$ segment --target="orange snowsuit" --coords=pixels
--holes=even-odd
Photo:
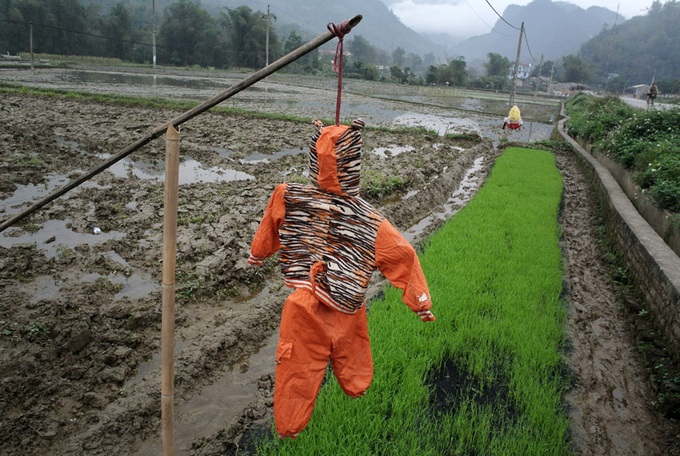
[[[310,142],[310,185],[294,184],[279,184],[271,197],[252,243],[248,263],[260,266],[264,259],[280,251],[280,265],[285,284],[295,290],[287,299],[283,308],[277,352],[274,398],[274,415],[277,432],[280,437],[294,437],[308,425],[329,359],[342,390],[352,398],[365,394],[373,379],[373,367],[366,313],[365,294],[373,272],[378,268],[394,286],[403,290],[402,299],[424,321],[434,321],[428,287],[415,250],[391,224],[376,209],[359,197],[359,186],[362,121],[356,120],[349,126],[320,127]]]

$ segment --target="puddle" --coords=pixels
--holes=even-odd
[[[415,151],[415,147],[411,146],[406,146],[390,145],[386,147],[380,147],[376,148],[371,151],[373,154],[377,155],[381,158],[385,159],[391,157],[396,156],[402,153],[407,152]]]
[[[235,170],[216,167],[206,168],[199,162],[192,158],[188,157],[182,159],[179,164],[179,185],[185,185],[197,183],[213,183],[228,182],[246,180],[253,180],[255,177],[247,173]],[[164,160],[160,160],[154,163],[134,161],[127,157],[107,168],[107,171],[120,178],[127,178],[132,176],[145,180],[154,180],[163,181],[165,176]],[[101,158],[106,159],[110,158],[110,154],[96,154]]]
[[[101,232],[100,234],[88,233],[81,233],[73,231],[68,227],[70,220],[50,220],[45,222],[39,230],[33,233],[27,233],[20,229],[9,229],[0,234],[0,246],[9,249],[16,245],[27,244],[35,244],[39,251],[43,251],[47,258],[56,258],[71,255],[71,251],[77,246],[82,244],[95,245],[103,243],[110,240],[119,240],[125,237],[124,233],[115,231],[107,232]]]
[[[6,199],[0,201],[0,214],[5,215],[13,215],[19,213],[27,207],[58,189],[69,183],[72,180],[63,175],[46,175],[46,182],[36,185],[32,184],[22,185],[17,185],[16,189],[12,195]],[[89,181],[82,184],[78,189],[74,189],[61,196],[61,198],[67,198],[71,197],[84,188],[103,188],[95,182]]]
[[[203,437],[214,435],[228,427],[240,418],[242,412],[252,401],[258,390],[259,379],[274,372],[274,361],[279,332],[275,332],[265,341],[258,351],[226,372],[217,380],[192,397],[188,402],[178,403],[175,407],[174,433],[175,447],[179,449],[187,449],[191,443]],[[126,383],[126,389],[141,381],[143,377],[154,369],[160,369],[160,351],[150,362],[140,366],[138,374]],[[143,443],[141,447],[132,453],[138,456],[155,456],[161,453],[161,442],[157,439]],[[175,342],[175,354],[180,351],[184,343]]]
[[[212,149],[223,158],[237,161],[243,164],[266,164],[285,156],[302,154],[306,154],[308,150],[294,148],[290,149],[286,149],[270,154],[264,154],[256,151],[242,159],[234,159],[232,156],[235,152],[224,148],[214,148]]]
[[[394,124],[399,126],[418,127],[422,127],[436,131],[441,137],[447,134],[464,133],[482,134],[479,124],[474,120],[465,118],[453,117],[448,117],[410,112],[399,116],[394,119]]]
[[[159,350],[153,354],[151,359],[149,361],[140,363],[137,367],[135,375],[128,379],[124,384],[123,389],[130,390],[136,385],[143,381],[144,378],[156,370],[158,370],[158,376],[160,379],[161,361],[162,352]],[[188,344],[188,342],[183,340],[179,337],[175,337],[175,340],[173,352],[176,360],[178,355]]]
[[[469,201],[479,188],[480,182],[480,176],[475,174],[482,169],[484,157],[478,157],[474,162],[472,167],[468,169],[458,188],[453,193],[440,211],[434,213],[423,219],[417,224],[411,227],[402,234],[411,244],[417,236],[423,233],[428,226],[438,220],[445,220],[449,218],[457,212]],[[408,198],[414,195],[407,195]]]
[[[540,122],[525,121],[521,129],[517,130],[502,129],[502,118],[499,122],[491,119],[480,119],[479,122],[480,127],[484,133],[483,136],[491,140],[496,148],[501,141],[507,140],[513,142],[531,142],[549,140],[554,129],[554,125]]]
[[[32,280],[33,292],[29,298],[31,304],[36,304],[41,301],[48,300],[52,300],[61,290],[61,281],[57,282],[52,276],[38,276]]]
[[[223,90],[231,85],[225,81],[217,79],[196,77],[166,76],[159,76],[148,74],[139,74],[112,72],[103,72],[75,71],[66,74],[65,81],[83,84],[114,84],[155,87],[160,86],[164,86],[197,89],[211,89],[218,88]]]
[[[399,116],[394,119],[394,125],[414,127],[423,127],[435,131],[442,136],[449,134],[477,134],[486,139],[490,139],[496,148],[503,140],[515,142],[527,142],[549,140],[554,129],[554,124],[526,121],[520,131],[502,130],[502,117],[496,119],[491,117],[477,116],[470,118],[449,117],[426,114],[422,114],[410,112]]]
[[[150,276],[144,276],[138,273],[126,275],[134,269],[117,252],[109,251],[101,254],[121,267],[116,267],[111,273],[104,275],[97,273],[88,273],[80,279],[87,283],[92,283],[99,279],[105,279],[116,285],[122,285],[123,287],[113,298],[119,300],[125,298],[132,300],[139,300],[147,297],[154,292],[160,291],[161,285]]]

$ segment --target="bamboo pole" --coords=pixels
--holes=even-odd
[[[177,219],[178,203],[179,156],[180,133],[171,125],[167,127],[166,146],[163,248],[161,350],[161,407],[163,456],[174,456],[174,428],[173,411],[174,389],[174,336],[175,314],[175,276]]]
[[[212,98],[192,109],[155,128],[145,136],[96,167],[40,200],[22,212],[13,216],[0,224],[0,233],[37,210],[108,168],[136,150],[162,135],[166,130],[168,126],[178,127],[183,123],[204,112],[231,97],[317,48],[334,38],[333,32],[328,31],[262,69],[256,72]],[[351,28],[355,27],[362,19],[362,15],[357,15],[348,21]]]

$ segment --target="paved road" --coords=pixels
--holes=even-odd
[[[626,97],[622,96],[621,99],[625,102],[631,106],[642,109],[647,109],[646,98],[639,99],[625,96]],[[673,108],[675,105],[661,103],[655,102],[654,108],[660,110],[667,110]]]

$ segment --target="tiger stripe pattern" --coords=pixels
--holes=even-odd
[[[359,196],[360,186],[361,150],[363,141],[360,131],[365,125],[364,120],[356,119],[352,123],[347,131],[340,137],[335,146],[335,152],[337,160],[337,176],[343,193],[352,196]],[[312,182],[318,182],[319,178],[319,164],[316,145],[318,140],[322,133],[321,128],[311,137],[309,148],[309,174]]]
[[[353,314],[364,304],[365,294],[375,268],[375,242],[380,225],[385,218],[368,203],[358,197],[338,195],[324,191],[312,185],[287,184],[284,197],[286,213],[279,231],[281,269],[287,286],[307,289],[325,304],[341,312]],[[316,268],[318,272],[309,274]]]

